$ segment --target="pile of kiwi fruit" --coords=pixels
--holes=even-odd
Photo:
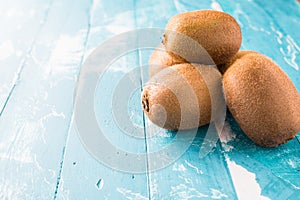
[[[141,98],[144,112],[153,123],[168,130],[182,130],[193,129],[205,125],[214,121],[212,113],[218,111],[218,100],[225,99],[228,109],[246,135],[255,143],[264,147],[275,147],[282,144],[295,137],[300,130],[300,95],[290,79],[276,63],[266,56],[258,52],[247,50],[240,50],[242,39],[241,29],[235,19],[227,13],[213,10],[199,10],[176,15],[170,19],[166,26],[162,41],[150,56],[149,69],[150,79],[143,89]],[[202,48],[196,47],[195,43]]]

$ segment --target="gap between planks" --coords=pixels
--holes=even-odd
[[[66,137],[65,135],[64,145],[62,150],[62,154],[58,172],[56,184],[54,193],[53,198],[54,200],[57,199],[57,195],[58,193],[59,187],[61,180],[61,175],[64,164],[66,144],[67,144],[68,138],[70,134],[71,127],[73,120],[74,115],[74,111],[72,108],[72,112],[71,117],[68,123],[68,129]],[[83,44],[84,47],[83,50],[78,67],[80,69],[82,66],[87,48],[87,45],[90,33],[91,26],[92,12],[94,5],[94,0],[90,0],[90,7],[88,11],[88,18],[87,25],[87,29]],[[79,77],[80,71],[81,70],[78,70],[78,73],[77,78]],[[75,94],[76,87],[74,87],[73,95],[74,94]],[[74,104],[76,102],[73,102],[73,106]]]

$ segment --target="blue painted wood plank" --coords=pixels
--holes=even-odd
[[[233,176],[234,182],[238,192],[238,196],[242,198],[243,194],[240,190],[245,181],[246,178],[251,180],[251,184],[244,191],[244,193],[248,193],[254,190],[251,194],[258,196],[260,194],[269,198],[274,199],[279,197],[290,198],[300,195],[300,189],[299,185],[300,181],[300,176],[298,171],[300,162],[300,147],[299,142],[295,139],[288,142],[287,143],[276,148],[263,148],[256,145],[244,134],[230,114],[229,112],[226,123],[226,129],[227,135],[230,135],[231,140],[222,144],[229,167],[230,171]],[[282,188],[281,190],[277,190],[276,188]]]
[[[298,2],[291,0],[279,3],[272,2],[250,1],[244,1],[234,4],[227,0],[225,1],[220,1],[220,5],[226,13],[227,12],[232,13],[239,23],[241,27],[243,36],[242,49],[247,49],[260,52],[270,57],[284,70],[295,84],[295,85],[300,92],[299,80],[300,82],[299,54],[300,50],[299,45],[299,36],[298,31],[300,27],[300,17],[299,15],[300,7]]]
[[[146,154],[144,134],[143,136],[143,119],[141,107],[140,96],[141,87],[139,66],[137,52],[133,51],[115,59],[99,80],[94,97],[94,110],[98,123],[101,128],[103,133],[111,145],[130,154]],[[120,169],[109,165],[102,160],[88,153],[89,149],[84,147],[79,138],[75,121],[73,121],[71,127],[66,146],[64,158],[57,199],[148,199],[148,192],[146,160],[143,161],[145,166],[143,172],[139,174],[119,171]],[[128,2],[121,1],[115,2],[104,2],[96,1],[92,10],[91,33],[87,45],[88,51],[91,52],[104,41],[115,35],[135,28],[134,5],[132,1]],[[121,92],[131,93],[129,99],[118,98],[114,104],[114,95]],[[126,165],[128,164],[117,160],[119,151],[112,158],[118,166]],[[129,82],[135,85],[135,90],[128,91]],[[140,132],[143,137],[137,138],[132,135],[136,131]],[[126,110],[122,110],[120,104],[125,106]],[[121,82],[127,75],[128,79],[124,82]],[[131,124],[123,124],[128,119]],[[107,149],[99,147],[99,150],[106,151]],[[123,48],[124,44],[120,44],[119,47]],[[121,116],[125,116],[125,118],[117,119]],[[87,55],[86,60],[90,59]],[[100,57],[104,55],[96,55]]]
[[[293,27],[299,27],[299,15],[300,7],[296,1],[275,2],[247,1],[243,1],[236,4],[232,4],[228,1],[220,1],[220,6],[224,11],[232,13],[241,26],[243,35],[243,43],[242,48],[261,52],[272,58],[289,76],[299,91],[300,81],[299,60],[299,52],[297,35],[299,35]],[[299,163],[299,142],[296,138],[288,143],[277,148],[267,149],[258,147],[247,138],[230,115],[228,118],[231,129],[236,138],[227,144],[223,144],[225,150],[229,150],[227,154],[229,165],[230,173],[233,175],[234,183],[238,195],[241,199],[243,194],[239,185],[243,185],[244,180],[248,177],[237,179],[236,176],[243,176],[243,173],[254,176],[253,185],[259,189],[251,193],[257,197],[261,194],[272,199],[283,198],[288,198],[292,199],[300,196],[299,180],[300,176],[298,169],[300,168]],[[280,191],[286,191],[286,193],[281,192],[277,193],[275,187],[268,179],[279,185]],[[244,194],[251,192],[250,186],[249,190],[244,191]]]
[[[140,68],[143,77],[139,76],[139,69],[130,75],[137,88],[131,95],[128,105],[129,118],[139,132],[146,125],[147,142],[145,147],[144,138],[137,139],[129,135],[133,130],[131,125],[117,125],[111,102],[113,97],[112,93],[120,83],[119,81],[137,67],[146,65],[151,51],[132,52],[114,63],[99,83],[95,96],[95,111],[99,123],[105,132],[108,139],[113,145],[127,152],[139,154],[148,153],[149,157],[145,165],[145,173],[140,174],[119,172],[100,163],[89,154],[78,138],[75,122],[71,122],[73,97],[77,76],[84,57],[105,40],[116,34],[139,27],[164,27],[170,17],[177,13],[197,9],[221,9],[233,15],[239,22],[242,28],[244,39],[242,48],[255,50],[264,53],[276,61],[291,78],[299,90],[300,84],[298,31],[299,21],[299,5],[296,1],[276,2],[243,1],[233,4],[229,1],[218,1],[214,0],[197,2],[179,1],[152,2],[98,1],[89,2],[71,1],[55,1],[51,2],[18,3],[17,12],[0,8],[1,23],[8,28],[5,34],[0,33],[2,45],[11,52],[1,61],[0,76],[0,108],[6,105],[0,121],[0,198],[40,198],[77,199],[137,199],[202,198],[243,198],[245,194],[251,193],[253,198],[266,197],[295,199],[299,197],[299,175],[300,161],[299,142],[295,139],[278,148],[272,149],[264,149],[256,146],[245,136],[229,115],[227,119],[229,142],[218,143],[206,157],[199,159],[199,153],[207,127],[200,128],[193,142],[179,159],[159,170],[152,171],[158,161],[151,159],[151,154],[172,143],[175,134],[151,125],[148,121],[144,122],[139,97],[141,80],[148,81],[147,72],[144,67]],[[5,19],[11,15],[22,17],[14,20],[31,28],[14,27]],[[19,10],[25,10],[35,17],[28,19],[21,16]],[[7,41],[18,37],[23,38],[21,42]],[[25,31],[11,33],[14,28]],[[20,75],[17,82],[14,78],[16,73]],[[244,182],[248,182],[248,187],[244,188]],[[13,4],[6,6],[15,8]],[[15,89],[10,95],[11,88]],[[9,102],[5,103],[9,95]],[[183,146],[183,141],[178,147]]]
[[[120,172],[102,164],[87,152],[78,138],[77,132],[73,125],[68,139],[62,174],[60,181],[59,189],[57,195],[57,199],[130,199],[148,199],[148,194],[147,183],[145,174],[137,174]]]
[[[289,35],[296,40],[297,44],[300,37],[298,31],[300,27],[300,12],[299,14],[300,5],[299,1],[295,0],[282,1],[278,0],[273,1],[272,3],[270,2],[259,1],[255,0],[254,3],[259,5],[266,13],[269,17],[273,19],[275,23],[281,30],[283,32]],[[295,58],[298,62],[299,63],[299,58]],[[293,23],[293,26],[289,25]]]
[[[223,144],[222,148],[216,148],[220,155],[219,161],[215,156],[213,166],[219,164],[224,170],[228,169],[229,173],[227,177],[229,187],[231,178],[234,187],[229,194],[231,198],[234,194],[234,190],[239,198],[244,198],[243,194],[247,194],[252,193],[253,198],[267,197],[276,198],[280,196],[294,198],[299,196],[299,173],[297,170],[299,167],[299,144],[296,138],[285,145],[275,149],[267,149],[260,148],[255,145],[243,134],[241,130],[237,131],[238,137],[232,142],[234,146]],[[286,29],[279,27],[284,22],[265,12],[263,7],[251,1],[244,1],[233,4],[228,1],[213,1],[204,6],[202,4],[202,9],[208,7],[223,10],[233,15],[238,21],[241,26],[243,34],[243,49],[249,49],[261,52],[267,55],[280,65],[281,67],[290,77],[299,90],[299,71],[297,68],[297,57],[292,57],[299,53],[298,48],[297,39],[290,36],[296,34],[292,28]],[[193,154],[189,157],[184,154],[173,166],[154,173],[150,173],[150,190],[151,196],[155,199],[167,198],[170,194],[182,198],[180,195],[197,195],[203,196],[212,194],[208,188],[201,185],[201,189],[193,185],[193,181],[197,182],[202,179],[195,174],[191,175],[191,170],[185,170],[189,167],[183,162],[190,162],[190,157],[193,157],[192,161],[198,160],[194,166],[199,166],[198,170],[206,167],[201,162],[194,151],[190,149],[185,153],[188,155]],[[158,19],[161,15],[154,15],[150,20],[141,13],[140,22],[141,26],[153,26],[164,27],[168,17],[160,10],[162,17],[160,24]],[[156,149],[157,144],[163,146],[171,142],[167,139],[171,135],[167,133],[156,134],[163,138],[156,139],[153,145],[153,138],[149,138],[147,147],[148,151]],[[181,11],[188,11],[190,4],[183,1],[175,1],[175,7]],[[282,10],[281,5],[276,5],[271,2],[264,2],[264,6],[270,10],[274,7],[275,10]],[[286,193],[277,193],[275,187],[267,181],[268,179],[274,181],[279,187],[286,189]],[[289,15],[288,8],[296,2],[289,1],[285,12],[281,13],[286,20]],[[242,186],[245,180],[250,180],[253,187],[248,187],[245,193]],[[145,59],[143,65],[146,65],[149,57],[149,53],[144,53]],[[147,129],[147,135],[155,135],[155,131]],[[225,154],[226,160],[222,165],[222,154]],[[289,55],[284,54],[284,49],[290,49]],[[291,21],[298,21],[297,13]],[[249,165],[241,164],[247,159]],[[142,5],[143,9],[147,11],[147,5]],[[180,188],[185,192],[174,192]],[[293,12],[299,12],[297,5]],[[182,172],[174,172],[180,167]],[[197,9],[197,6],[192,5],[191,9]],[[204,177],[201,181],[209,182]],[[147,80],[147,74],[143,80]],[[153,161],[149,160],[150,166]],[[284,21],[286,27],[287,20]],[[210,174],[208,170],[204,172]],[[238,179],[239,175],[243,177]],[[187,183],[183,181],[188,179]],[[188,191],[187,188],[193,188]],[[241,134],[243,137],[239,138]],[[242,176],[244,172],[246,175]]]
[[[205,157],[199,157],[202,145],[206,142],[205,138],[208,126],[199,129],[196,136],[190,145],[182,154],[179,158],[173,160],[173,162],[160,167],[162,169],[156,169],[157,165],[170,157],[163,149],[168,149],[174,141],[175,134],[157,127],[146,119],[147,150],[148,154],[149,180],[151,199],[197,199],[201,198],[214,199],[212,198],[221,199],[227,198],[230,199],[236,199],[235,189],[232,182],[228,167],[219,142],[215,145]],[[183,12],[200,9],[208,9],[217,8],[215,1],[195,2],[193,3],[185,1],[163,1],[165,2],[152,1],[151,3],[145,2],[137,2],[137,10],[138,26],[145,27],[159,27],[164,28],[168,20],[174,15]],[[148,50],[141,50],[141,66],[147,66],[149,57],[152,52]],[[174,150],[174,155],[183,149],[179,147],[186,145],[187,141],[178,142]],[[147,68],[143,68],[143,85],[149,79]],[[152,155],[160,151],[158,159]],[[152,10],[157,11],[157,13],[151,13]],[[147,14],[145,17],[145,11]]]
[[[67,135],[71,118],[72,110],[73,93],[76,79],[85,49],[85,43],[88,31],[89,15],[90,4],[77,1],[54,1],[48,13],[48,17],[36,38],[30,54],[29,54],[17,84],[3,113],[0,120],[0,160],[1,164],[0,181],[0,199],[37,199],[52,198],[56,189],[58,174],[59,176],[61,158]],[[32,32],[28,30],[28,35]]]
[[[152,199],[189,199],[187,198],[196,199],[202,198],[215,199],[221,199],[223,198],[236,199],[235,189],[233,185],[227,164],[221,151],[221,147],[218,141],[216,148],[212,148],[210,152],[203,158],[199,156],[202,145],[204,145],[204,138],[208,127],[203,127],[199,129],[197,134],[190,146],[181,156],[171,164],[163,168],[150,173],[150,190]],[[160,131],[160,133],[150,132],[148,128],[148,134],[156,134],[156,137],[152,137],[148,139],[147,148],[150,151],[155,151],[159,145],[162,148],[167,148],[172,142],[172,136],[167,132]],[[152,170],[156,164],[157,160],[153,160],[149,159],[149,169]],[[185,145],[186,141],[177,144],[177,149],[182,149],[179,147]],[[161,158],[169,156],[167,155],[161,154]],[[148,152],[151,154],[154,152]]]
[[[12,91],[17,83],[20,75],[28,57],[32,51],[32,47],[34,46],[36,38],[47,19],[49,9],[51,6],[51,0],[42,2],[34,0],[26,2],[13,1],[5,2],[1,2],[0,15],[1,32],[0,35],[0,113],[2,113],[6,103],[9,99]]]

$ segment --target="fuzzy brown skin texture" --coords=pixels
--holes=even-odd
[[[144,111],[150,120],[155,124],[163,128],[170,130],[184,130],[196,128],[199,126],[210,123],[212,111],[212,108],[217,108],[217,106],[212,106],[212,102],[216,102],[216,99],[223,97],[222,90],[222,84],[221,75],[215,67],[196,64],[190,64],[187,63],[183,64],[179,64],[169,67],[152,77],[142,92],[142,102]]]
[[[168,51],[173,52],[183,51],[184,52],[193,52],[193,47],[184,49],[182,47],[184,43],[183,38],[178,35],[174,36],[174,32],[185,35],[190,37],[199,43],[209,54],[215,63],[217,65],[225,63],[229,61],[238,51],[240,47],[242,41],[242,37],[241,30],[238,24],[234,18],[228,14],[219,11],[209,10],[201,10],[199,11],[195,11],[179,14],[171,18],[166,26],[166,31],[163,38],[163,43]],[[202,63],[202,60],[193,60],[193,62]]]
[[[187,61],[179,56],[176,55],[172,53],[166,51],[163,45],[161,44],[154,50],[150,57],[149,62],[149,73],[150,77],[154,76],[155,74],[164,69],[167,67],[174,65],[183,63],[187,63]]]
[[[249,50],[240,50],[232,59],[227,62],[228,63],[222,64],[217,66],[219,70],[222,73],[220,74],[224,74],[229,67],[236,61],[239,59],[240,59],[244,56],[251,53],[257,53],[257,52]]]
[[[223,77],[223,84],[226,101],[229,109],[246,135],[257,144],[264,147],[275,147],[286,142],[291,139],[293,139],[300,130],[300,95],[290,79],[270,58],[258,53],[248,53],[241,58],[235,61],[225,73]]]

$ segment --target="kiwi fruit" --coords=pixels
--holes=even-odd
[[[166,52],[164,45],[160,44],[153,52],[150,57],[149,62],[149,73],[150,77],[151,77],[160,71],[165,68],[173,65],[182,63],[186,63],[187,61],[179,56],[176,55],[170,52]]]
[[[218,113],[217,109],[221,107],[217,104],[222,97],[223,99],[221,74],[215,66],[207,66],[198,64],[182,63],[164,69],[152,77],[145,86],[142,95],[142,103],[144,112],[153,123],[163,128],[171,130],[184,130],[196,128],[199,126],[207,124],[213,119],[214,113]]]
[[[222,64],[217,66],[219,70],[222,73],[220,74],[224,74],[229,67],[237,60],[242,58],[245,55],[251,53],[257,53],[257,52],[249,50],[240,50],[232,59],[227,62],[228,63]]]
[[[264,147],[275,147],[286,142],[295,137],[300,130],[300,95],[290,79],[280,68],[280,67],[267,57],[258,53],[247,53],[237,60],[228,68],[223,77],[223,87],[228,108],[242,129],[249,138],[257,144]]]
[[[235,19],[227,13],[211,10],[202,10],[198,11],[195,11],[178,14],[170,19],[166,26],[166,30],[163,37],[163,43],[167,51],[175,53],[190,62],[205,64],[213,64],[211,63],[207,63],[207,56],[205,52],[209,55],[216,65],[223,64],[229,61],[238,51],[240,47],[242,39],[241,29]],[[198,46],[194,44],[191,40],[198,44]],[[199,43],[202,48],[199,49]]]

